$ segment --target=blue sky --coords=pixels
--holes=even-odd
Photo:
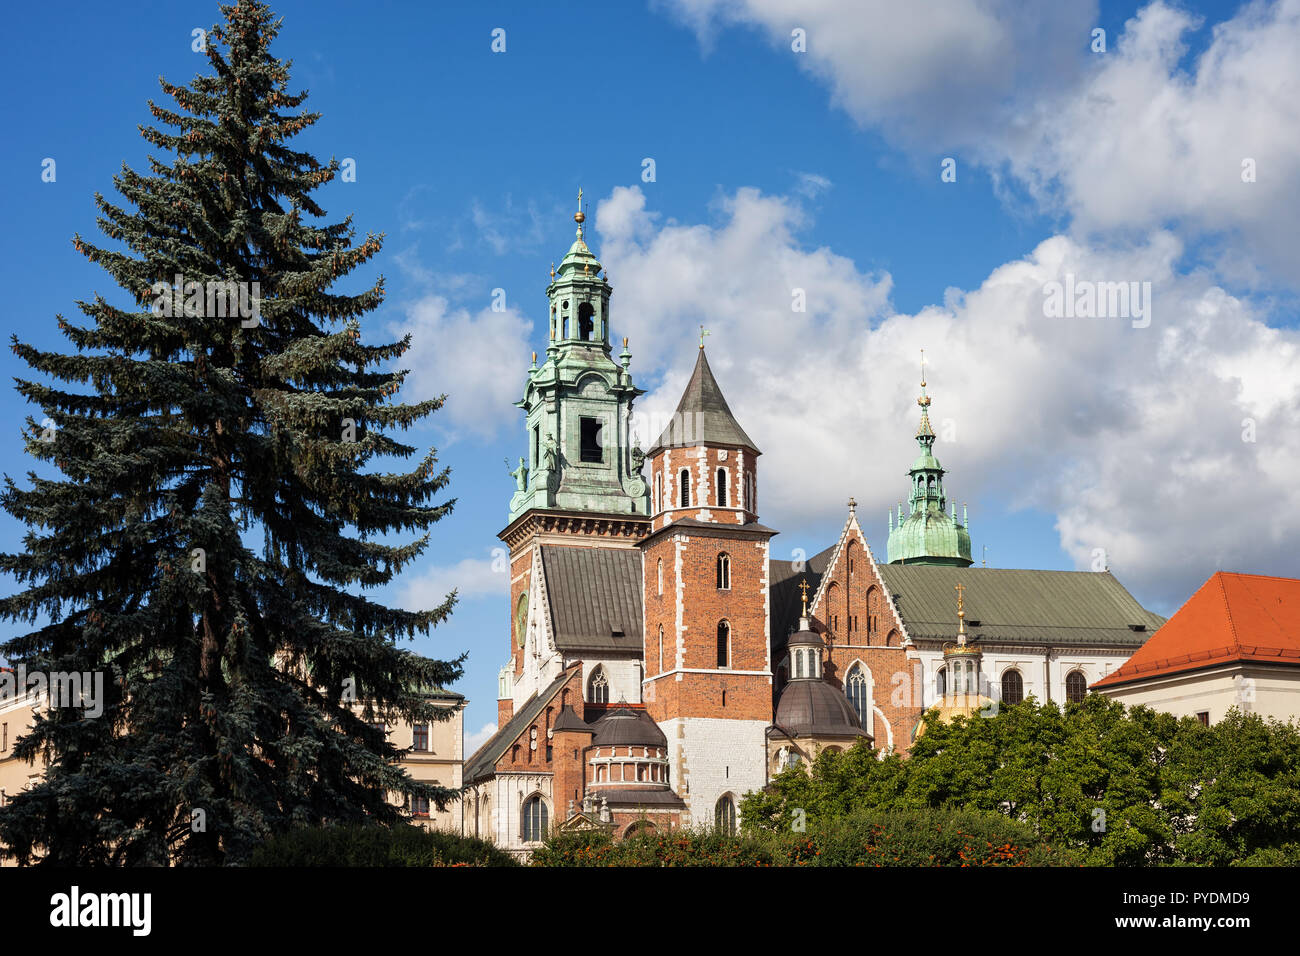
[[[277,50],[324,119],[295,144],[324,157],[355,158],[358,178],[320,191],[330,216],[388,236],[373,270],[388,277],[388,301],[366,328],[372,340],[409,328],[420,344],[411,397],[447,390],[449,406],[418,434],[452,469],[456,512],[436,527],[429,555],[385,595],[432,605],[453,584],[465,593],[452,619],[416,649],[441,658],[467,651],[468,735],[495,720],[495,673],[509,651],[504,576],[490,568],[513,485],[501,461],[524,448],[517,398],[530,350],[543,348],[546,270],[568,247],[578,186],[595,216],[587,237],[612,273],[614,334],[632,336],[633,372],[651,407],[670,410],[694,358],[696,325],[710,326],[713,365],[742,423],[763,449],[763,521],[781,530],[773,552],[817,551],[832,542],[855,495],[878,558],[884,558],[885,508],[902,496],[911,450],[919,346],[927,349],[936,426],[949,419],[951,435],[937,446],[954,500],[969,502],[975,551],[998,567],[1089,568],[1096,548],[1142,602],[1167,614],[1218,568],[1294,575],[1295,492],[1284,476],[1300,456],[1296,438],[1295,312],[1297,125],[1286,92],[1296,90],[1296,3],[1060,4],[943,0],[950,15],[912,24],[874,4],[826,4],[805,24],[796,3],[461,4],[284,2]],[[62,345],[53,316],[113,284],[71,249],[72,234],[95,236],[93,192],[109,193],[121,163],[144,168],[146,100],[162,98],[156,77],[184,82],[207,65],[191,48],[191,31],[217,19],[215,3],[19,7],[10,12],[3,72],[7,97],[0,249],[10,331],[39,346]],[[1118,321],[1084,328],[1011,318],[1061,272],[1153,282],[1162,307],[1149,331]],[[18,430],[29,410],[12,391],[0,393],[6,473],[27,471]],[[1236,155],[1259,157],[1259,186],[1243,201]],[[791,316],[785,289],[807,285],[810,314]],[[0,515],[0,548],[20,548],[21,527]],[[790,50],[791,28],[807,30],[807,53]],[[1092,28],[1107,30],[1108,52],[1090,51]],[[508,313],[487,311],[495,288],[505,289]],[[940,181],[943,158],[957,160],[957,182]],[[27,372],[7,351],[0,359],[9,377]],[[1248,445],[1238,434],[1250,417],[1262,436]],[[57,161],[57,181],[41,182],[43,158]],[[506,30],[506,52],[491,52],[493,28]],[[654,159],[655,181],[642,181],[643,159]]]

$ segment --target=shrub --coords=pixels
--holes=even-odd
[[[481,839],[407,825],[390,828],[378,825],[357,824],[323,827],[303,827],[271,839],[255,851],[248,865],[254,866],[325,867],[518,866],[518,862],[509,854]]]
[[[1071,865],[1077,862],[1074,853],[1057,851],[1043,845],[1027,825],[993,814],[935,810],[912,810],[894,812],[866,812],[820,821],[809,819],[806,833],[762,831],[729,837],[714,830],[681,829],[668,832],[639,833],[619,843],[603,833],[564,834],[554,837],[532,855],[534,866],[675,866],[990,866]]]

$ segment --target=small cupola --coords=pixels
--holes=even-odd
[[[808,587],[806,580],[802,580],[800,586],[802,593],[802,609],[799,629],[789,636],[787,644],[790,661],[789,670],[790,680],[820,680],[822,676],[822,651],[825,645],[821,637],[811,629],[807,606],[807,595]]]

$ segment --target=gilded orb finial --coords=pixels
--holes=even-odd
[[[799,587],[802,593],[802,617],[807,617],[807,591],[810,589],[805,579],[801,579],[801,583]]]
[[[580,227],[585,220],[585,214],[582,207],[583,191],[580,186],[578,193],[578,208],[574,218],[575,222],[579,224]]]

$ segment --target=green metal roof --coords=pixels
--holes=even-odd
[[[1109,571],[1105,572],[1055,571],[950,567],[926,565],[879,565],[883,582],[895,599],[906,630],[913,641],[952,641],[957,629],[955,586],[964,585],[964,601],[969,634],[980,643],[1065,646],[1092,645],[1134,647],[1141,645],[1166,619],[1143,608]],[[1134,631],[1129,625],[1143,625],[1146,630]]]

